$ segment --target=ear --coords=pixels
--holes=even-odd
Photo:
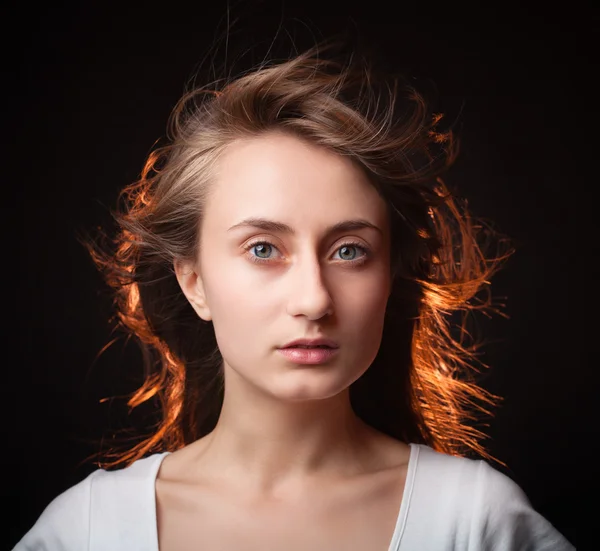
[[[191,262],[175,261],[173,266],[180,288],[200,318],[206,321],[213,320],[207,303],[205,290],[202,278],[198,266]]]

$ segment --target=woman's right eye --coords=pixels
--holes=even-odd
[[[245,250],[248,252],[248,258],[252,261],[258,263],[262,263],[267,262],[271,259],[271,255],[273,250],[277,250],[275,246],[269,242],[263,241],[256,241],[246,246]]]

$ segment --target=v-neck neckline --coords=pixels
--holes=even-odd
[[[400,551],[400,544],[405,528],[413,490],[420,448],[419,444],[409,443],[410,451],[406,477],[394,530],[388,549],[388,551]],[[154,466],[152,479],[153,497],[149,513],[153,521],[153,549],[150,551],[159,551],[157,508],[156,483],[159,469],[165,457],[172,452],[163,452],[156,455],[156,463]]]
[[[420,450],[419,444],[409,443],[410,451],[406,477],[395,527],[389,547],[387,551],[400,551],[400,544],[404,532],[413,491],[419,454]]]

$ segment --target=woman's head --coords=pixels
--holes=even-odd
[[[229,144],[215,165],[199,231],[199,251],[195,261],[178,264],[176,271],[181,288],[201,319],[212,322],[228,382],[234,377],[278,398],[294,401],[328,398],[344,390],[364,373],[376,356],[381,340],[385,310],[391,287],[388,214],[386,204],[364,173],[351,159],[286,132],[270,130],[253,137],[245,137]],[[329,363],[319,368],[301,369],[277,351],[295,339],[325,337],[335,340],[339,348]]]
[[[492,403],[491,397],[471,382],[456,377],[475,358],[462,337],[450,332],[448,314],[490,306],[488,302],[473,300],[499,265],[500,258],[485,258],[478,244],[479,230],[438,177],[451,164],[456,150],[451,133],[438,130],[440,119],[414,88],[397,80],[379,80],[367,67],[329,61],[316,49],[284,62],[264,66],[210,89],[193,89],[182,98],[172,114],[168,144],[151,153],[140,180],[123,191],[124,204],[116,217],[121,227],[114,252],[89,248],[115,290],[120,324],[138,338],[147,354],[148,379],[129,402],[135,406],[158,394],[164,413],[159,430],[122,457],[129,461],[160,445],[172,450],[205,434],[215,426],[223,399],[223,367],[265,391],[290,400],[329,396],[350,386],[353,408],[366,422],[402,440],[425,442],[437,449],[457,453],[469,448],[483,453],[476,440],[482,435],[467,423],[467,404],[478,399]],[[324,335],[340,342],[339,370],[335,375],[287,370],[276,349],[291,339]],[[241,226],[230,229],[251,218],[286,224],[290,228]],[[328,233],[337,223],[360,219],[377,228],[359,227]]]

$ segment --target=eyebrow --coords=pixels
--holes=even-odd
[[[263,218],[251,217],[245,219],[231,227],[227,230],[228,232],[243,227],[252,227],[266,231],[294,235],[296,232],[292,227],[284,223],[270,220]],[[363,229],[374,229],[383,235],[383,231],[379,227],[364,219],[352,219],[339,222],[327,228],[327,235],[349,231]]]

